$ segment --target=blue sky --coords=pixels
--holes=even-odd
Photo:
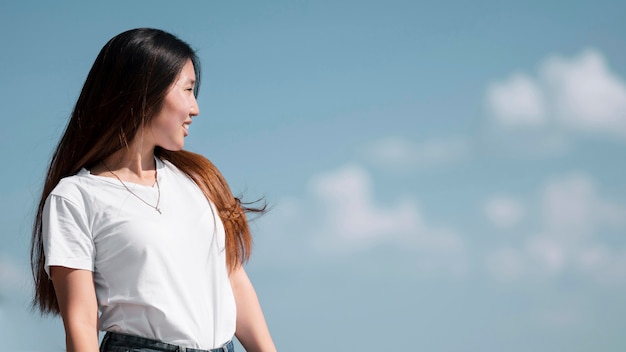
[[[276,343],[281,351],[316,351],[330,345],[346,351],[389,349],[443,351],[622,351],[626,346],[623,328],[626,323],[626,171],[622,160],[626,145],[626,3],[615,1],[538,2],[292,1],[238,2],[192,1],[181,5],[163,1],[49,2],[22,1],[0,3],[2,127],[0,131],[0,156],[4,164],[0,179],[0,330],[5,348],[20,351],[62,351],[65,344],[59,319],[42,319],[28,310],[29,288],[28,253],[29,229],[46,165],[96,54],[109,38],[126,29],[147,26],[172,31],[197,49],[202,61],[201,114],[193,121],[186,148],[206,155],[224,172],[234,191],[252,200],[263,195],[274,208],[254,223],[256,250],[247,268],[261,299]]]

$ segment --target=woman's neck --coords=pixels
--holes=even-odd
[[[127,149],[121,149],[108,157],[90,171],[93,174],[101,176],[118,177],[124,181],[147,185],[154,185],[156,178],[156,165],[154,153],[154,149],[147,151],[133,151],[137,149],[131,148]]]

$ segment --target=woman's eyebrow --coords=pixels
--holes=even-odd
[[[191,78],[187,79],[181,80],[176,84],[187,85],[195,85],[196,81],[195,79]]]

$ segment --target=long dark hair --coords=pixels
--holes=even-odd
[[[200,65],[196,53],[188,44],[169,33],[157,29],[140,28],[124,32],[114,37],[102,48],[89,73],[64,133],[51,159],[34,223],[31,247],[31,264],[35,285],[33,305],[43,313],[59,314],[58,303],[52,282],[45,271],[45,256],[42,237],[42,214],[46,199],[62,178],[76,174],[82,168],[90,169],[117,151],[128,147],[141,127],[149,123],[160,110],[167,92],[188,60],[192,61],[196,74],[195,93],[197,97],[200,81]],[[238,198],[234,197],[219,170],[206,157],[186,151],[168,151],[157,146],[154,153],[161,158],[170,161],[194,180],[208,199],[214,203],[225,226],[227,263],[229,271],[249,259],[252,241],[245,212],[263,212],[265,207],[256,208],[244,206]]]

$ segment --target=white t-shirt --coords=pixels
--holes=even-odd
[[[217,213],[194,182],[169,162],[157,160],[157,174],[161,192],[159,205],[162,215],[127,191],[118,179],[92,175],[84,168],[76,175],[62,179],[46,200],[43,216],[43,233],[46,272],[52,265],[93,271],[97,299],[100,312],[99,330],[119,332],[155,339],[191,348],[208,349],[219,347],[234,336],[236,320],[236,308],[225,260],[225,234],[223,225]],[[157,187],[126,183],[131,190],[151,205],[156,204],[158,195]]]

